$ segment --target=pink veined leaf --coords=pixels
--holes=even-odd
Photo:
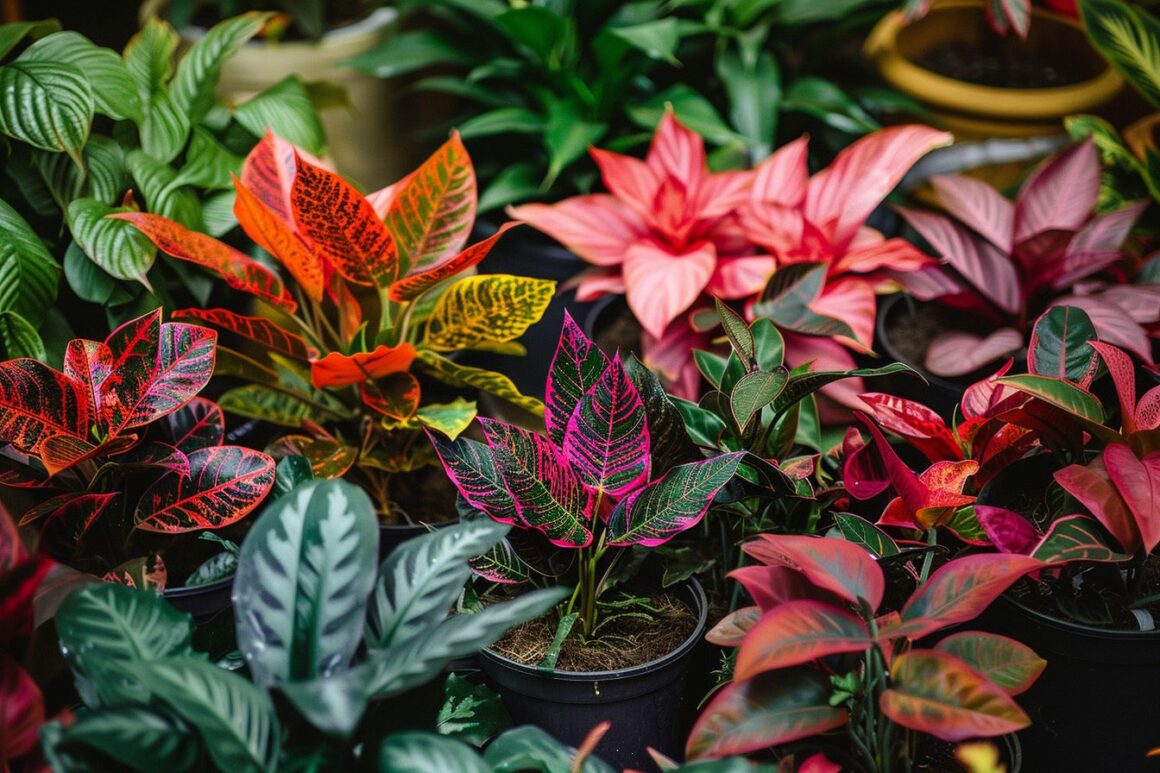
[[[608,358],[592,341],[588,339],[566,310],[563,325],[549,370],[545,391],[545,422],[549,438],[558,446],[562,446],[568,425],[575,410],[585,395],[600,379],[610,365]]]
[[[1015,390],[998,383],[998,380],[1007,374],[1015,361],[1011,358],[993,374],[967,387],[960,403],[964,416],[969,419],[981,419],[990,418],[995,410],[1007,399],[1016,394]]]
[[[1097,352],[1107,368],[1115,386],[1121,410],[1121,419],[1126,434],[1136,432],[1136,400],[1135,369],[1131,358],[1121,350],[1110,344],[1098,341],[1091,341],[1090,344]]]
[[[998,0],[1008,24],[1017,34],[1021,39],[1026,39],[1029,31],[1032,16],[1030,0]]]
[[[946,331],[941,333],[930,342],[924,360],[924,367],[933,374],[946,377],[955,377],[965,375],[1019,351],[1023,344],[1023,335],[1017,329],[1005,327],[995,331],[984,337],[961,331]]]
[[[866,625],[860,618],[838,607],[808,600],[786,603],[764,614],[759,622],[749,631],[738,651],[733,679],[749,679],[761,673],[803,664],[829,655],[864,651],[874,644]]]
[[[929,650],[913,650],[897,657],[891,668],[891,687],[882,694],[879,705],[885,715],[902,726],[932,735],[946,741],[957,742],[968,738],[997,736],[1015,732],[1029,725],[1031,721],[1007,693],[960,659],[944,652]]]
[[[187,454],[199,449],[222,445],[225,432],[225,422],[221,408],[213,401],[200,397],[196,397],[183,407],[165,417],[165,422],[157,426],[165,442]]]
[[[318,356],[317,350],[310,346],[302,336],[293,333],[264,317],[246,316],[224,309],[204,309],[191,308],[173,311],[171,319],[193,319],[208,323],[258,344],[267,349],[296,359],[305,361]]]
[[[1039,560],[1026,556],[1007,554],[976,554],[955,559],[936,570],[905,604],[901,612],[902,624],[890,632],[892,638],[904,636],[914,640],[940,629],[970,620],[976,617],[996,598],[1021,577],[1044,566]]]
[[[590,488],[618,498],[638,488],[648,480],[650,467],[650,436],[643,402],[617,354],[598,380],[579,401],[565,429],[562,450],[572,466],[580,475],[585,485]]]
[[[1147,454],[1139,460],[1128,446],[1118,443],[1111,443],[1104,450],[1104,463],[1109,477],[1135,521],[1136,528],[1145,554],[1150,553],[1160,542],[1160,451]]]
[[[754,210],[758,215],[769,206],[796,208],[804,201],[809,178],[808,167],[808,136],[802,136],[778,149],[755,168],[750,197]]]
[[[722,618],[706,635],[706,640],[718,646],[731,647],[736,647],[740,645],[745,636],[762,617],[763,613],[761,608],[757,606],[750,606],[738,609]]]
[[[860,398],[872,409],[876,423],[884,429],[902,436],[927,456],[930,461],[962,458],[962,451],[956,438],[941,416],[922,404],[884,393],[863,393]]]
[[[519,517],[515,502],[499,469],[492,450],[482,443],[463,437],[451,442],[438,433],[427,430],[427,434],[449,478],[466,501],[473,506],[482,510],[499,523],[515,524]]]
[[[1039,535],[1032,523],[1023,516],[1004,508],[976,503],[974,509],[976,518],[993,545],[1001,552],[1029,555],[1039,540]]]
[[[830,603],[841,603],[841,597],[813,584],[799,571],[786,565],[773,565],[759,564],[734,569],[728,576],[740,583],[762,611],[770,611],[782,604],[792,601],[808,599]]]
[[[716,250],[712,242],[699,243],[683,253],[672,252],[658,244],[640,242],[632,244],[624,255],[624,277],[627,291],[626,298],[633,313],[647,332],[656,337],[662,336],[668,325],[691,306],[704,290],[713,275],[717,260]]]
[[[1115,284],[1100,290],[1098,294],[1102,300],[1112,303],[1122,309],[1126,315],[1141,325],[1147,325],[1160,322],[1160,284],[1130,285]]]
[[[646,157],[646,163],[660,179],[667,177],[677,180],[687,190],[694,192],[701,178],[708,174],[703,140],[700,136],[680,123],[675,116],[671,108],[667,108],[656,129]]]
[[[694,205],[700,219],[709,221],[727,216],[737,211],[748,200],[754,174],[747,170],[712,172],[702,177],[696,191],[697,195]],[[722,224],[718,227],[729,228],[728,224]]]
[[[708,295],[726,300],[748,298],[760,292],[766,285],[776,269],[776,260],[770,255],[753,255],[749,256],[718,256],[716,269],[705,290]]]
[[[794,262],[814,262],[821,258],[812,254],[804,254],[807,246],[806,233],[806,224],[799,208],[770,204],[766,205],[748,204],[739,210],[739,222],[747,239],[774,254],[782,265]],[[831,254],[833,250],[826,249],[826,258]]]
[[[179,533],[201,529],[218,529],[240,520],[260,504],[273,485],[275,473],[275,461],[265,454],[254,450],[236,446],[219,446],[202,449],[189,454],[190,472],[188,477],[170,473],[157,480],[141,497],[135,513],[136,527],[144,531],[167,533]]]
[[[143,426],[177,410],[194,398],[208,383],[213,373],[217,336],[215,332],[203,327],[179,323],[165,323],[160,326],[160,337],[157,353],[157,368],[140,397],[132,406],[132,411],[121,426],[125,428]]]
[[[1035,682],[1046,666],[1046,661],[1025,644],[1004,636],[976,631],[963,631],[944,638],[934,647],[937,651],[949,654],[966,663],[1009,695],[1017,695],[1025,691]]]
[[[852,603],[864,602],[873,611],[881,602],[885,587],[884,579],[881,570],[870,554],[860,546],[844,540],[794,535],[772,535],[764,534],[742,546],[743,551],[752,557],[767,564],[784,565],[801,572],[814,584],[839,596]]]
[[[1070,306],[1082,309],[1089,317],[1101,341],[1128,350],[1146,362],[1151,361],[1151,343],[1145,330],[1137,323],[1120,306],[1097,295],[1080,296],[1072,295],[1055,300],[1052,305]]]
[[[1016,199],[1014,241],[1019,243],[1045,231],[1054,229],[1076,231],[1087,222],[1097,202],[1100,184],[1100,168],[1098,155],[1093,142],[1089,138],[1048,159],[1038,167],[1022,186]]]
[[[1110,548],[1095,522],[1086,515],[1070,515],[1054,520],[1048,531],[1030,553],[1031,555],[1047,564],[1060,564],[1072,561],[1115,563],[1124,563],[1132,557],[1124,553],[1118,553]]]
[[[945,176],[939,175],[931,178],[931,183],[940,202],[948,213],[973,230],[1005,254],[1010,254],[1013,247],[1012,238],[1014,226],[1014,204],[986,182],[965,175]]]
[[[558,450],[544,437],[521,428],[481,417],[480,424],[499,470],[514,503],[519,520],[526,526],[543,532],[552,544],[562,547],[583,548],[592,542],[593,535],[588,525],[596,515],[593,493],[583,486],[578,475]]]
[[[623,295],[626,289],[623,278],[618,268],[616,269],[589,269],[576,276],[569,284],[574,284],[576,291],[576,300],[582,303],[589,302],[609,294],[616,295]],[[567,286],[561,288],[567,290]]]
[[[509,217],[526,223],[550,236],[589,263],[599,266],[614,266],[623,263],[625,253],[634,241],[648,236],[648,226],[640,216],[625,207],[613,196],[605,193],[570,198],[553,205],[534,204],[508,208]]]
[[[650,217],[653,201],[660,183],[659,175],[646,162],[633,157],[591,147],[589,153],[600,171],[603,183],[610,193],[645,219]]]
[[[1053,288],[1058,289],[1066,288],[1080,278],[1093,274],[1103,265],[1107,265],[1119,259],[1122,255],[1121,247],[1149,202],[1143,201],[1094,217],[1080,230],[1069,241],[1063,261],[1064,267],[1061,274],[1053,281]]]
[[[929,243],[948,265],[960,274],[982,295],[1008,314],[1016,314],[1021,306],[1021,283],[1015,267],[1008,256],[989,242],[944,216],[926,211],[900,207],[896,209],[912,227]]]
[[[843,250],[876,207],[882,202],[914,164],[931,150],[951,143],[952,135],[922,125],[914,124],[881,129],[856,141],[839,153],[830,166],[813,176],[808,183],[804,212],[806,219],[820,228],[839,251]]]
[[[974,294],[967,284],[942,266],[932,265],[916,271],[883,271],[884,277],[898,283],[905,291],[917,300],[926,301],[950,298],[964,298],[970,300],[974,298]]]
[[[1101,455],[1086,465],[1074,464],[1057,471],[1053,478],[1065,490],[1081,502],[1127,552],[1133,552],[1142,542],[1135,519],[1111,479],[1105,464],[1105,456]]]
[[[854,245],[831,265],[831,274],[857,273],[865,274],[882,270],[890,270],[908,273],[918,271],[928,266],[932,267],[936,265],[936,261],[906,240],[899,238],[881,239],[874,244],[854,249]]]

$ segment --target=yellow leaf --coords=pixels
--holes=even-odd
[[[440,296],[427,322],[424,344],[437,351],[452,351],[488,343],[512,341],[522,335],[529,326],[541,318],[555,292],[555,281],[499,274],[470,276],[455,282]]]
[[[1006,773],[1007,767],[1000,763],[999,751],[993,744],[982,741],[977,741],[960,744],[957,748],[955,754],[958,759],[970,773]]]
[[[509,378],[502,374],[487,370],[459,364],[428,350],[419,349],[417,358],[437,379],[452,386],[463,387],[473,387],[501,398],[542,418],[544,407],[540,400],[522,394]]]

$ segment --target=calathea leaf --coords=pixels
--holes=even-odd
[[[593,519],[594,494],[583,486],[578,475],[559,451],[545,437],[520,428],[481,418],[481,425],[498,467],[514,502],[521,523],[544,533],[552,543],[564,547],[585,547],[593,540],[593,534],[584,523]]]
[[[438,351],[450,351],[490,343],[511,341],[519,337],[542,316],[555,292],[555,281],[499,274],[469,276],[456,281],[440,295],[426,323],[424,344]]]
[[[117,120],[129,119],[139,123],[142,119],[142,106],[136,85],[123,60],[116,52],[96,45],[80,34],[70,31],[62,31],[45,36],[32,45],[22,55],[19,60],[71,65],[83,74],[91,86],[96,111]]]
[[[518,518],[515,501],[508,489],[491,448],[484,444],[469,438],[459,438],[454,441],[448,441],[438,433],[428,432],[428,436],[442,463],[445,471],[460,493],[469,504],[483,511],[500,523],[513,524]]]
[[[609,360],[595,344],[587,338],[567,311],[565,316],[560,338],[551,363],[545,391],[546,395],[544,416],[549,438],[558,446],[562,445],[566,429],[576,407],[584,396],[596,383],[609,365]]]
[[[199,122],[213,105],[213,91],[218,81],[223,63],[247,41],[254,36],[269,19],[271,15],[249,12],[226,20],[214,26],[200,39],[191,46],[178,62],[174,76],[169,86],[174,104],[186,114],[193,125]]]
[[[465,677],[453,673],[448,675],[444,691],[445,699],[437,718],[437,728],[441,735],[462,739],[476,745],[483,745],[500,731],[511,726],[512,721],[499,695],[485,684],[478,684]]]
[[[273,705],[267,693],[243,678],[202,659],[191,657],[175,657],[138,665],[141,681],[148,685],[152,696],[193,728],[218,769],[262,773],[274,769],[279,747],[279,727]]]
[[[377,527],[373,506],[363,490],[341,480],[306,482],[278,500],[256,522],[241,550],[234,595],[239,645],[258,684],[266,685],[325,677],[345,670],[361,639],[367,601],[374,579],[373,567],[377,550]]]
[[[30,322],[37,323],[43,318],[45,310],[51,307],[56,295],[61,269],[40,239],[21,215],[4,202],[0,200],[0,311],[14,311]]]
[[[462,741],[435,734],[418,731],[395,732],[386,737],[379,748],[378,769],[398,773],[439,773],[452,770],[464,773],[492,773],[492,767],[484,762],[474,749]]]
[[[477,519],[438,530],[407,541],[392,552],[382,564],[378,581],[375,587],[368,624],[368,642],[379,648],[400,644],[432,628],[444,619],[471,573],[468,559],[484,554],[501,540],[508,531],[508,527],[488,520]]]
[[[190,728],[164,712],[146,706],[126,706],[115,708],[103,707],[99,710],[78,712],[75,721],[48,742],[52,746],[51,756],[58,757],[62,755],[86,760],[86,752],[96,754],[87,767],[82,762],[76,769],[97,771],[104,760],[113,759],[129,770],[147,773],[162,767],[168,770],[182,771],[195,769],[200,753],[197,741]]]
[[[604,373],[578,403],[565,430],[562,447],[565,457],[589,488],[619,497],[637,488],[648,480],[650,463],[650,437],[643,402],[617,355]]]
[[[106,218],[110,214],[130,212],[126,207],[111,207],[93,198],[78,198],[68,205],[68,220],[70,229],[76,242],[88,257],[107,273],[120,279],[137,281],[151,289],[146,276],[156,257],[156,249],[145,236],[131,225],[122,221]]]
[[[712,503],[715,496],[733,476],[745,453],[737,452],[674,467],[663,478],[634,493],[619,503],[609,518],[606,544],[616,546],[640,545],[656,546],[698,523]]]
[[[43,361],[47,358],[43,342],[35,327],[21,315],[13,311],[0,311],[0,355],[7,359],[25,357]]]
[[[545,771],[569,770],[578,773],[614,773],[614,769],[606,763],[591,755],[591,750],[599,740],[599,736],[581,744],[582,750],[574,749],[565,745],[540,728],[530,725],[511,728],[499,736],[490,744],[484,754],[485,759],[494,773],[513,773],[526,770]],[[590,732],[589,739],[594,738]]]
[[[273,459],[261,452],[237,446],[220,446],[201,449],[188,454],[190,474],[186,476],[170,473],[157,480],[142,496],[134,516],[136,527],[144,531],[167,533],[179,533],[192,530],[221,528],[239,520],[257,507],[273,485],[275,465]]]
[[[79,68],[70,64],[31,60],[22,55],[15,61],[0,67],[0,89],[8,96],[0,105],[0,132],[41,149],[66,153],[79,160],[79,151],[87,141],[94,113],[94,97],[88,80]]]

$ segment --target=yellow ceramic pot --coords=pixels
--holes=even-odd
[[[925,17],[906,24],[902,11],[893,12],[882,19],[865,41],[864,52],[872,59],[883,78],[894,87],[928,107],[959,140],[992,137],[1024,137],[1060,133],[1065,115],[1094,112],[1115,97],[1124,83],[1117,73],[1090,45],[1080,22],[1036,6],[1026,41],[1008,40],[1004,44],[1039,58],[1064,62],[1080,71],[1084,79],[1070,85],[1042,88],[1009,88],[979,85],[940,74],[916,64],[926,52],[948,45],[971,48],[981,47],[993,32],[986,23],[982,0],[944,0],[936,2]]]

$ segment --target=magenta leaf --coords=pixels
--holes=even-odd
[[[669,470],[662,478],[635,492],[620,502],[609,517],[607,536],[607,544],[614,546],[640,545],[650,547],[662,544],[677,534],[697,524],[707,511],[717,494],[732,478],[746,452],[722,454],[712,459],[680,465]]]
[[[576,407],[587,392],[595,385],[610,364],[608,358],[582,331],[566,311],[561,335],[550,368],[545,392],[545,422],[549,437],[558,447],[563,444],[565,433]]]
[[[854,498],[868,499],[867,493],[872,492],[870,497],[888,488],[880,484],[884,481],[892,486],[901,498],[908,512],[915,513],[928,505],[930,491],[915,472],[902,461],[877,426],[865,414],[855,413],[856,417],[868,430],[872,438],[871,442],[850,456],[856,460],[852,463],[848,460],[845,472],[847,489]],[[869,478],[850,477],[867,474]]]
[[[569,462],[589,488],[618,498],[638,488],[648,480],[650,463],[650,438],[643,401],[617,355],[595,384],[588,390],[577,405],[565,430],[562,449]]]
[[[1093,142],[1088,139],[1045,161],[1022,186],[1016,199],[1014,242],[1018,243],[1046,231],[1054,229],[1076,231],[1087,221],[1097,202],[1101,180],[1099,158]]]
[[[188,455],[190,470],[189,477],[170,472],[156,481],[141,497],[135,515],[136,527],[144,531],[178,533],[194,530],[222,528],[244,517],[260,503],[272,487],[275,475],[275,464],[272,458],[261,452],[237,446],[219,446],[196,451]]]
[[[563,547],[586,547],[594,536],[586,524],[594,518],[594,495],[582,485],[580,477],[558,450],[544,436],[510,425],[481,418],[480,423],[499,470],[514,503],[519,520],[527,526],[542,531],[553,544]]]
[[[831,602],[840,602],[840,597],[836,594],[813,585],[801,572],[785,565],[771,565],[760,564],[741,567],[730,572],[728,576],[741,584],[761,610],[769,611],[786,602],[807,599]]]
[[[818,587],[834,593],[853,604],[864,603],[873,612],[881,602],[885,588],[884,578],[881,570],[869,552],[855,544],[841,539],[788,535],[761,534],[754,540],[742,546],[744,552],[763,563],[786,566],[804,574],[807,579]]]
[[[1160,451],[1149,453],[1139,460],[1128,446],[1114,442],[1106,447],[1104,453],[1104,464],[1110,479],[1134,519],[1144,553],[1149,554],[1160,542]]]
[[[427,434],[448,476],[467,502],[501,523],[515,523],[518,517],[515,502],[496,463],[492,449],[482,443],[461,436],[454,441],[450,441],[440,434],[429,430]]]
[[[1072,464],[1054,473],[1054,480],[1066,491],[1082,503],[1096,519],[1102,524],[1125,551],[1134,552],[1142,544],[1136,521],[1111,479],[1109,472],[1105,465],[1108,450],[1118,445],[1110,444],[1103,455],[1097,457],[1087,465]]]
[[[1001,552],[1028,555],[1039,539],[1039,535],[1032,523],[1022,516],[1005,508],[975,503],[974,508],[976,519],[994,546]]]
[[[760,621],[749,631],[739,649],[734,672],[734,679],[748,679],[764,672],[807,663],[825,656],[842,653],[864,651],[874,644],[866,625],[860,618],[838,607],[809,600],[787,602],[764,614]]]
[[[931,177],[931,183],[943,207],[948,213],[973,230],[1003,252],[1009,254],[1012,249],[1012,238],[1014,223],[1014,205],[992,186],[980,180],[963,175],[941,176]]]

